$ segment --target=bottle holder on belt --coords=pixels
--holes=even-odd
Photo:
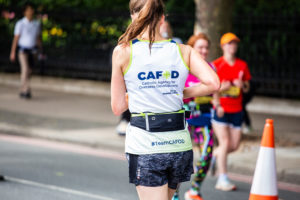
[[[150,132],[159,132],[172,131],[181,130],[185,129],[186,121],[186,111],[184,110],[179,110],[179,111],[167,113],[152,113],[148,112],[136,114],[133,113],[131,116],[130,124],[133,126],[143,129]]]

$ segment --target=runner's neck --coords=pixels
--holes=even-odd
[[[231,66],[233,66],[235,62],[236,58],[234,55],[228,54],[224,54],[224,56],[223,56],[225,61]]]

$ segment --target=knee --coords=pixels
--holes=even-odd
[[[219,148],[223,150],[221,151],[225,150],[226,151],[229,147],[229,139],[227,138],[223,138],[223,139],[219,141]]]
[[[230,144],[228,151],[228,152],[232,152],[236,151],[239,147],[239,143],[235,143],[237,144]]]

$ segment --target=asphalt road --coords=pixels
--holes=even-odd
[[[40,142],[33,139],[23,138],[12,140],[6,140],[0,139],[0,173],[7,177],[7,181],[0,183],[0,199],[3,200],[54,200],[65,200],[69,199],[76,200],[91,200],[95,199],[106,200],[133,200],[138,199],[134,186],[128,183],[128,175],[127,163],[122,155],[116,155],[108,152],[90,149],[86,147],[74,146],[53,142]],[[214,190],[215,178],[208,177],[203,186],[203,192],[205,199],[216,200],[237,200],[248,199],[249,195],[250,185],[246,183],[239,182],[235,182],[238,186],[238,190],[234,192],[223,192]],[[280,190],[279,193],[280,199],[287,200],[300,200],[300,193]],[[184,183],[181,187],[181,196],[188,187],[190,183]]]

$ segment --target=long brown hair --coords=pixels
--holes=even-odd
[[[141,34],[147,29],[145,28],[149,28],[149,47],[150,49],[155,39],[156,27],[159,21],[164,14],[164,4],[162,0],[130,0],[129,6],[131,15],[138,13],[138,17],[134,20],[132,22],[127,28],[126,32],[122,35],[120,37],[118,41],[118,44],[127,44]]]

